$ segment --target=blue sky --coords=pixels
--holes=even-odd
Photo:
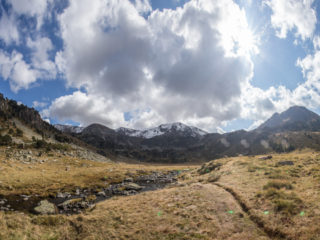
[[[320,114],[320,70],[320,39],[319,34],[320,2],[310,0],[263,0],[259,1],[233,0],[220,1],[190,0],[128,0],[118,1],[100,0],[58,1],[46,0],[1,0],[0,31],[0,92],[7,97],[39,110],[43,118],[53,123],[62,123],[86,125],[96,122],[112,127],[148,128],[169,122],[181,122],[199,127],[211,132],[219,132],[254,128],[277,111],[281,112],[293,105],[303,105]]]

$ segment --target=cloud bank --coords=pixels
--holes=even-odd
[[[301,42],[312,41],[315,49],[306,56],[297,59],[296,64],[303,74],[305,82],[292,91],[283,86],[262,89],[253,86],[251,81],[254,74],[254,56],[259,54],[259,37],[254,34],[249,26],[245,10],[231,0],[191,0],[176,9],[152,10],[149,0],[72,0],[61,8],[61,1],[43,0],[6,0],[7,7],[1,9],[0,26],[0,43],[9,48],[0,50],[0,73],[3,79],[9,82],[12,91],[17,93],[22,89],[28,89],[45,80],[53,80],[59,77],[64,79],[66,86],[76,90],[68,95],[62,96],[52,101],[49,107],[34,101],[34,106],[47,107],[42,113],[43,117],[64,121],[72,120],[87,125],[94,122],[101,123],[113,128],[124,126],[138,129],[151,127],[163,123],[179,121],[202,128],[208,131],[218,131],[230,121],[239,118],[254,120],[252,129],[276,111],[282,111],[294,104],[304,105],[312,108],[319,107],[320,51],[320,36],[314,36],[317,19],[312,0],[264,0],[261,4],[270,10],[270,25],[279,38],[287,38],[290,32]],[[46,32],[47,24],[54,26],[54,38]],[[27,48],[27,55],[20,52],[17,46]],[[21,16],[28,21],[28,25],[21,23]]]
[[[68,120],[72,111],[73,120],[86,124],[93,121],[103,123],[113,127],[124,125],[136,128],[150,127],[165,122],[180,121],[213,129],[223,121],[230,120],[240,115],[239,103],[243,85],[249,82],[253,72],[253,65],[249,54],[257,48],[254,44],[248,48],[242,35],[249,32],[245,12],[232,1],[212,1],[194,0],[175,10],[152,11],[145,17],[140,13],[150,11],[150,4],[146,1],[138,1],[134,3],[127,1],[102,1],[72,1],[59,18],[64,49],[56,55],[56,62],[60,70],[65,76],[68,85],[85,90],[55,100],[47,111],[48,115]],[[95,114],[83,114],[83,108],[74,108],[74,102],[90,108],[89,101]],[[127,113],[131,118],[126,122],[123,113]]]

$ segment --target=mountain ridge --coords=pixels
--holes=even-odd
[[[75,133],[72,135],[83,141],[100,149],[102,153],[110,153],[119,156],[136,159],[140,161],[153,162],[172,162],[205,161],[228,156],[266,154],[272,152],[284,152],[293,150],[298,148],[309,147],[315,149],[320,149],[320,137],[317,133],[320,129],[318,122],[319,116],[315,113],[303,107],[295,106],[281,113],[276,113],[264,123],[256,129],[250,131],[240,130],[223,134],[215,133],[207,133],[197,128],[188,126],[181,123],[165,124],[159,125],[158,127],[145,130],[140,130],[121,128],[114,130],[100,124],[91,124],[80,133]],[[144,131],[149,131],[147,137],[141,133]],[[291,120],[284,121],[289,117]]]
[[[283,130],[297,131],[302,130],[320,131],[320,116],[304,107],[295,105],[289,108],[285,111],[280,113],[276,112],[272,116],[259,126],[255,129],[248,131],[258,131],[274,129]],[[149,139],[163,134],[167,134],[171,132],[177,133],[180,132],[187,131],[191,136],[196,137],[204,136],[208,134],[212,134],[201,129],[197,127],[187,125],[179,122],[170,123],[160,124],[159,126],[140,130],[130,128],[122,127],[111,129],[120,134],[132,137],[140,137]],[[83,131],[86,127],[73,126],[71,125],[55,124],[54,126],[58,129],[63,132],[72,133],[79,133]],[[94,123],[87,126],[88,127],[98,123]],[[247,131],[243,129],[238,130],[239,131]]]
[[[241,130],[222,134],[216,133],[208,133],[200,129],[180,123],[162,124],[157,127],[145,130],[125,129],[127,128],[112,129],[100,124],[92,124],[85,128],[70,126],[59,126],[62,132],[48,123],[43,121],[39,113],[34,109],[18,103],[16,101],[7,99],[0,95],[0,116],[5,120],[15,118],[19,119],[35,130],[44,139],[52,139],[61,142],[68,142],[88,147],[104,156],[111,156],[115,159],[132,159],[149,163],[162,162],[173,163],[206,161],[223,157],[228,156],[265,154],[273,152],[285,152],[306,147],[320,151],[320,116],[304,107],[294,106],[283,112],[275,114],[256,129],[251,131]]]
[[[162,124],[156,127],[140,130],[133,129],[124,127],[120,127],[116,129],[111,129],[120,134],[132,137],[140,137],[149,139],[160,135],[174,133],[184,133],[193,137],[201,137],[209,133],[197,127],[187,125],[179,122],[172,123]],[[86,128],[99,125],[104,126],[103,124],[92,123],[86,127],[73,126],[71,125],[55,124],[54,126],[59,130],[66,133],[79,133],[83,132]]]

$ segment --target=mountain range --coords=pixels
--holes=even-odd
[[[173,163],[206,161],[228,156],[267,154],[274,152],[287,152],[296,149],[308,148],[320,150],[320,116],[304,107],[294,106],[281,113],[276,113],[256,129],[249,131],[241,130],[222,134],[216,133],[208,133],[198,128],[179,123],[163,124],[157,127],[144,130],[139,130],[124,128],[112,129],[97,123],[84,127],[61,125],[52,125],[42,120],[40,114],[34,109],[5,98],[0,93],[0,115],[4,125],[8,125],[5,119],[16,119],[30,128],[47,141],[54,141],[67,144],[72,143],[89,149],[115,160],[133,160],[153,163],[162,162]]]
[[[100,124],[92,124],[85,128],[62,125],[55,125],[58,129],[75,137],[86,143],[99,149],[100,153],[106,155],[111,154],[120,157],[134,159],[141,161],[152,162],[169,162],[174,163],[178,162],[201,161],[205,161],[226,156],[265,154],[272,152],[285,152],[300,148],[308,147],[316,149],[320,149],[320,138],[317,133],[320,132],[320,116],[304,107],[298,106],[294,106],[281,113],[275,113],[272,117],[255,129],[251,131],[242,130],[223,134],[215,133],[208,133],[198,128],[189,126],[182,123],[163,124],[157,127],[144,130],[139,130],[124,128],[112,129]]]

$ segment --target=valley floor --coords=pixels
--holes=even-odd
[[[16,211],[0,212],[0,239],[149,239],[303,239],[320,239],[320,157],[320,153],[307,150],[285,154],[276,154],[270,159],[259,159],[260,156],[227,158],[212,161],[201,166],[175,165],[143,165],[93,161],[60,152],[39,155],[35,150],[28,154],[36,157],[31,161],[20,160],[8,155],[8,149],[2,148],[0,152],[0,196],[17,195],[35,195],[49,198],[60,192],[72,192],[79,188],[89,188],[98,190],[109,184],[120,182],[129,177],[134,178],[154,172],[164,172],[172,170],[181,171],[177,182],[170,184],[164,189],[146,192],[130,196],[115,196],[110,199],[96,204],[95,208],[73,215],[58,214],[54,215],[35,215]]]

